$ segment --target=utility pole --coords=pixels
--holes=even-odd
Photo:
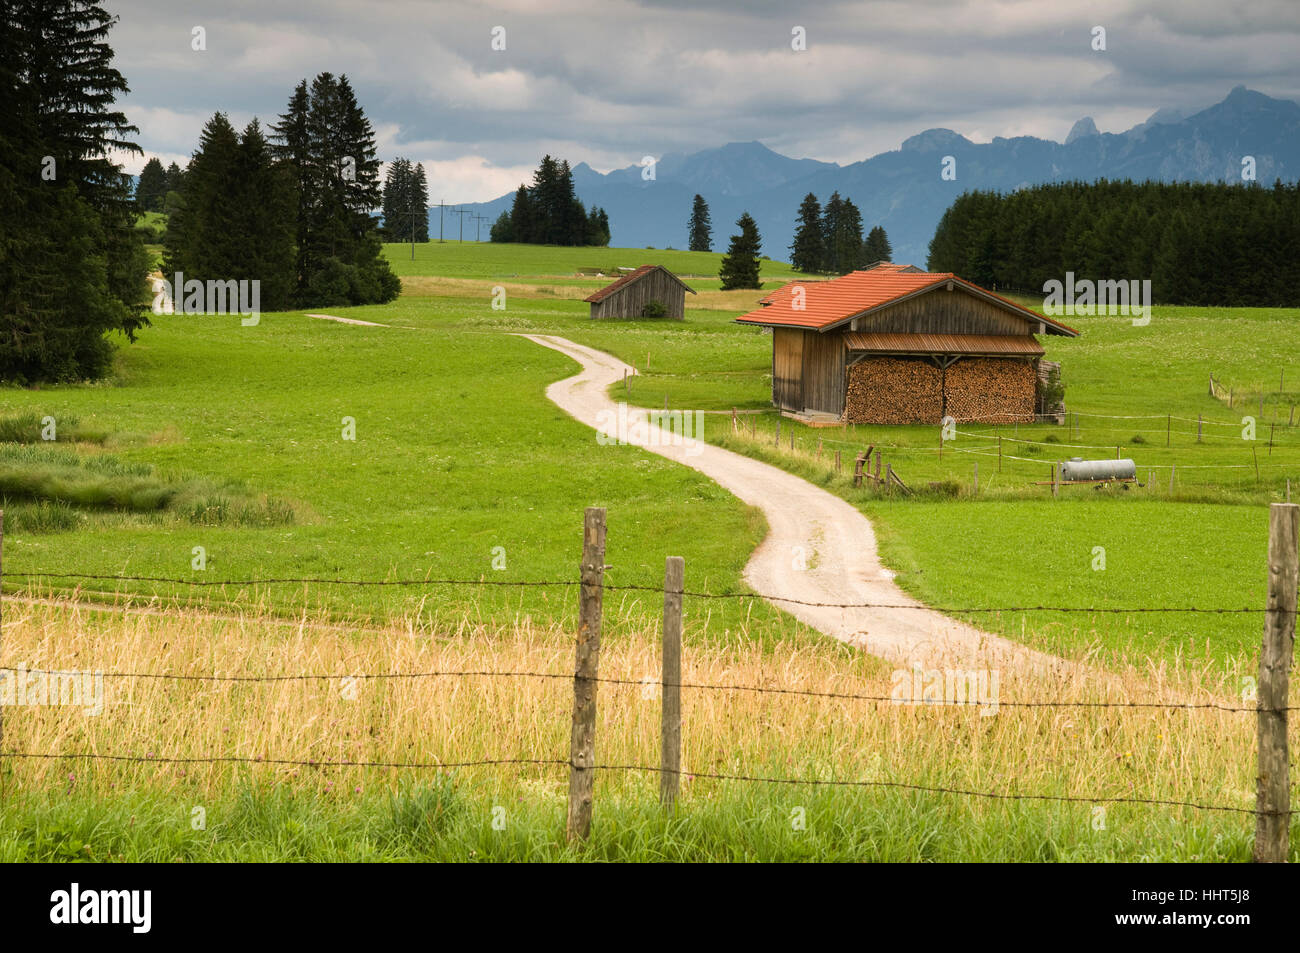
[[[476,233],[476,242],[481,242],[480,231],[482,222],[487,221],[489,217],[475,214],[470,217],[475,223]]]
[[[439,241],[440,243],[444,242],[443,233],[443,210],[450,207],[443,200],[438,205],[440,211],[440,234]]]
[[[454,209],[452,214],[458,214],[460,221],[459,241],[463,242],[463,224],[465,215],[473,214],[469,209]]]
[[[415,209],[411,209],[409,212],[410,217],[411,239],[411,260],[415,261],[415,235],[416,237],[415,217],[417,213]]]

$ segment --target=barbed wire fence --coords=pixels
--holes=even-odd
[[[111,671],[96,673],[112,679],[193,682],[272,683],[316,681],[505,678],[572,681],[574,693],[573,728],[568,758],[509,758],[462,761],[388,761],[304,759],[224,755],[185,757],[94,752],[36,752],[8,750],[4,745],[4,710],[0,705],[0,759],[73,760],[134,763],[283,765],[315,768],[449,770],[457,768],[527,766],[570,769],[567,838],[577,842],[589,836],[596,772],[659,774],[661,802],[669,810],[677,801],[681,776],[739,783],[892,789],[989,800],[1166,806],[1253,816],[1257,820],[1253,856],[1258,861],[1284,861],[1288,854],[1291,815],[1287,724],[1289,712],[1300,709],[1289,704],[1289,670],[1293,661],[1300,569],[1300,504],[1270,505],[1268,597],[1264,608],[1197,606],[1166,607],[1012,606],[934,606],[912,603],[815,601],[762,593],[711,593],[686,590],[681,557],[668,557],[664,586],[606,582],[604,508],[589,507],[585,515],[583,555],[579,580],[504,580],[429,578],[372,580],[306,577],[200,581],[175,577],[52,571],[11,572],[8,577],[34,581],[78,580],[242,588],[278,584],[372,587],[439,587],[577,588],[580,592],[575,671],[444,670],[370,673],[298,673],[271,675]],[[936,611],[953,615],[1004,612],[1258,614],[1264,618],[1264,635],[1260,655],[1256,705],[1231,705],[1215,702],[1038,700],[998,701],[999,708],[1038,709],[1210,710],[1256,714],[1259,765],[1255,808],[1170,798],[987,791],[885,780],[774,777],[681,768],[681,690],[750,693],[898,704],[896,696],[773,686],[683,681],[680,670],[683,598],[705,600],[758,599],[782,605],[824,608]],[[660,764],[603,764],[595,761],[596,684],[645,687],[645,680],[600,676],[599,656],[603,595],[606,591],[656,592],[664,594]],[[978,698],[926,699],[918,704],[963,707],[986,705]],[[56,674],[46,669],[0,666],[0,679],[16,680],[19,674]],[[0,511],[0,560],[3,556],[3,515]],[[4,575],[0,561],[0,591]]]

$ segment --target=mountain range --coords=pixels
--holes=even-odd
[[[852,199],[862,212],[864,232],[879,223],[887,230],[897,261],[925,265],[930,238],[945,209],[960,193],[974,189],[1007,191],[1052,181],[1111,179],[1242,182],[1243,156],[1253,156],[1256,180],[1265,185],[1300,178],[1300,105],[1237,86],[1222,102],[1198,111],[1158,110],[1146,121],[1120,133],[1100,133],[1090,116],[1077,121],[1063,143],[1026,136],[975,143],[949,128],[929,128],[905,140],[899,148],[847,165],[782,155],[757,142],[735,143],[688,154],[666,154],[657,163],[650,181],[639,164],[601,174],[582,161],[573,167],[575,189],[586,206],[603,206],[611,219],[612,247],[687,247],[687,222],[694,194],[701,193],[710,205],[715,250],[724,250],[739,215],[746,210],[757,220],[766,256],[787,261],[800,201],[810,191],[825,203],[833,191]],[[489,202],[461,205],[493,220],[513,202],[513,191]],[[956,178],[940,177],[947,156]],[[437,208],[431,210],[431,235],[437,235]]]

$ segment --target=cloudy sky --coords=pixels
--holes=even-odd
[[[102,0],[120,19],[111,40],[132,91],[123,104],[148,155],[186,162],[205,119],[222,109],[240,126],[254,115],[273,122],[299,80],[322,71],[348,74],[377,132],[380,159],[402,155],[426,163],[433,199],[461,202],[490,199],[517,186],[547,151],[604,171],[654,156],[755,139],[786,155],[850,163],[892,148],[924,128],[947,126],[977,141],[1022,134],[1062,140],[1076,119],[1090,114],[1103,132],[1127,129],[1161,107],[1200,108],[1219,101],[1238,83],[1280,98],[1300,99],[1300,1],[1286,0],[906,0],[902,2],[831,2],[780,0],[502,0],[491,2],[400,0]],[[203,27],[207,49],[192,50],[194,28]],[[1092,49],[1097,26],[1105,28],[1105,51]],[[792,49],[796,27],[802,27],[807,49]],[[493,50],[493,34],[503,27],[505,50]]]

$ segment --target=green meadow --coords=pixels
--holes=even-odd
[[[489,583],[577,579],[583,507],[608,507],[608,582],[656,586],[667,554],[685,555],[690,589],[739,594],[743,567],[766,530],[762,518],[694,472],[632,448],[605,446],[546,400],[544,389],[576,366],[517,333],[556,333],[616,354],[641,372],[612,391],[636,404],[707,410],[704,438],[786,468],[847,498],[873,519],[884,560],[909,592],[969,618],[1027,644],[1117,669],[1136,696],[1232,698],[1255,663],[1261,615],[1143,612],[1158,607],[1262,607],[1266,506],[1300,481],[1300,434],[1287,420],[1297,368],[1285,346],[1296,312],[1158,308],[1149,327],[1079,317],[1080,339],[1045,338],[1049,358],[1061,361],[1071,419],[1063,426],[962,427],[941,453],[937,427],[803,428],[769,409],[770,338],[732,322],[764,292],[718,290],[716,278],[692,278],[686,321],[590,322],[582,297],[606,281],[578,271],[663,263],[684,275],[713,275],[718,255],[646,249],[568,249],[450,243],[386,249],[406,287],[394,304],[329,312],[389,327],[353,326],[285,312],[244,328],[236,316],[162,316],[118,354],[113,377],[99,384],[0,390],[0,494],[5,512],[5,593],[213,608],[218,615],[98,613],[36,605],[6,621],[8,659],[92,658],[107,668],[194,674],[193,691],[145,679],[101,721],[59,708],[14,712],[5,740],[14,750],[139,753],[144,763],[4,759],[0,773],[12,794],[0,808],[0,860],[840,860],[1245,861],[1249,853],[1253,729],[1238,713],[1083,708],[1063,723],[1057,710],[1019,709],[1001,718],[749,692],[689,694],[687,759],[695,770],[773,776],[776,785],[686,777],[678,812],[659,811],[652,772],[601,772],[592,840],[578,848],[563,842],[564,771],[523,766],[443,771],[148,763],[149,752],[202,759],[214,754],[435,763],[507,756],[561,758],[570,716],[558,682],[484,676],[453,692],[444,680],[379,683],[360,708],[310,682],[205,684],[205,671],[563,670],[572,660],[573,587],[498,587]],[[687,601],[685,661],[695,681],[888,693],[887,667],[851,654],[758,600]],[[602,758],[618,764],[655,763],[659,709],[636,682],[657,670],[659,600],[653,591],[609,591],[601,672],[629,682],[602,690]],[[1136,458],[1141,486],[1047,488],[1050,462],[1116,452]],[[1207,394],[1209,373],[1243,391],[1282,381],[1246,442],[1241,416]],[[1091,804],[989,800],[869,785],[873,782],[1094,799],[1109,811],[1101,834]],[[880,450],[913,492],[852,487],[851,458],[870,445]],[[477,581],[483,585],[351,586],[243,582],[281,578]],[[1120,804],[1124,796],[1185,799],[1227,811]],[[75,578],[58,573],[159,577],[222,585]],[[765,288],[792,276],[781,263],[764,262]],[[346,623],[341,630],[312,629],[321,616]],[[867,787],[809,785],[808,780],[842,779]],[[191,824],[195,804],[205,806],[207,827]]]
[[[794,470],[856,502],[875,521],[885,558],[903,586],[933,604],[957,607],[1087,606],[1095,609],[1263,606],[1265,503],[1285,498],[1288,478],[1300,488],[1300,431],[1289,416],[1300,369],[1286,346],[1295,311],[1157,308],[1149,325],[1137,328],[1125,319],[1076,317],[1079,339],[1044,338],[1049,359],[1061,361],[1071,419],[1064,426],[964,426],[942,447],[935,427],[810,428],[777,419],[769,406],[770,338],[732,322],[764,292],[716,291],[716,278],[690,278],[687,321],[590,322],[581,297],[607,280],[577,273],[659,262],[686,276],[714,274],[719,255],[669,250],[540,247],[451,242],[386,248],[407,289],[392,305],[347,309],[346,316],[393,327],[349,326],[293,313],[265,315],[257,327],[241,327],[236,317],[161,316],[135,345],[122,345],[113,380],[95,385],[0,391],[0,418],[28,427],[26,441],[0,444],[0,486],[7,511],[6,586],[40,585],[104,594],[127,592],[230,605],[247,603],[370,619],[413,612],[494,619],[572,617],[572,590],[493,587],[174,586],[166,583],[24,578],[23,573],[127,574],[210,581],[278,578],[572,580],[583,507],[609,508],[610,583],[656,584],[665,554],[685,554],[691,585],[716,592],[739,592],[742,566],[764,532],[762,520],[702,477],[630,448],[604,446],[545,400],[545,386],[575,369],[570,361],[513,333],[555,333],[612,352],[641,371],[614,394],[641,405],[724,411],[706,417],[705,438]],[[1095,649],[1224,659],[1255,651],[1258,615],[1001,612],[970,616],[998,631],[1066,654]],[[1066,487],[1054,500],[1047,485],[1052,461],[1114,454],[1135,458],[1141,485],[1129,489]],[[887,495],[849,485],[852,456],[874,445],[914,493]],[[1281,379],[1263,409],[1229,408],[1208,394],[1209,374],[1240,386]],[[94,487],[115,466],[154,488],[156,506],[124,506]],[[30,428],[46,416],[65,421],[72,437],[35,447]],[[763,606],[720,602],[707,616],[724,629]],[[764,261],[765,288],[791,277],[787,265]],[[632,612],[654,616],[654,599],[628,600]],[[1242,439],[1242,416],[1256,416],[1254,441]],[[741,410],[742,433],[732,432],[730,409]]]

